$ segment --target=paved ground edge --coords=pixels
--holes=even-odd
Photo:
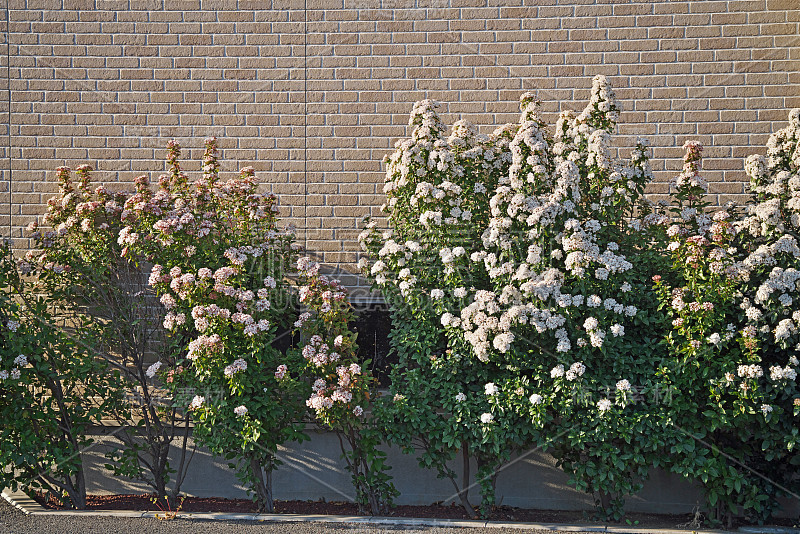
[[[12,491],[5,487],[0,493],[3,499],[26,515],[30,515],[34,513],[45,513],[48,511],[22,491]]]
[[[618,528],[595,525],[545,524],[442,519],[320,515],[280,514],[201,513],[177,513],[177,518],[220,521],[255,521],[279,523],[284,522],[316,522],[429,527],[482,528],[511,528],[525,530],[544,530],[568,532],[605,532],[623,534],[687,534],[687,530],[668,529]],[[22,492],[12,492],[5,488],[2,492],[3,498],[26,515],[43,515],[88,516],[154,518],[161,514],[157,512],[150,512],[115,510],[48,510]],[[712,530],[690,531],[697,534],[726,534],[726,531]]]

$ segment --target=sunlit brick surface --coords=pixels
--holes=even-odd
[[[196,170],[204,136],[219,137],[225,172],[251,164],[264,185],[280,196],[283,213],[300,228],[299,237],[328,264],[352,272],[360,217],[377,213],[382,200],[382,157],[405,135],[412,102],[426,97],[442,101],[447,124],[464,117],[479,124],[484,132],[517,119],[518,97],[524,91],[536,91],[551,125],[560,109],[583,107],[594,74],[607,74],[623,105],[617,145],[628,148],[637,135],[650,139],[657,181],[649,190],[655,197],[666,192],[679,167],[685,139],[698,139],[706,145],[704,170],[714,201],[743,200],[743,157],[762,150],[769,133],[784,126],[789,109],[800,106],[800,4],[795,0],[682,1],[678,0],[408,0],[204,1],[10,0],[10,24],[1,10],[4,43],[0,47],[0,101],[3,183],[0,187],[0,225],[7,237],[10,225],[16,248],[25,249],[24,226],[39,214],[54,188],[52,171],[59,165],[92,164],[97,179],[123,188],[142,172],[157,177],[164,169],[165,142],[175,137],[186,147],[187,169]]]

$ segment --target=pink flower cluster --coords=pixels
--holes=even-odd
[[[222,340],[218,334],[213,334],[209,336],[202,335],[189,343],[188,349],[187,358],[193,361],[197,359],[202,354],[212,355],[221,353],[223,351],[224,347]]]
[[[242,358],[238,358],[231,364],[227,366],[224,370],[224,374],[229,377],[234,375],[240,372],[246,371],[248,366],[246,361]]]
[[[297,260],[297,267],[298,273],[302,276],[311,278],[318,275],[320,266],[319,263],[306,256],[307,257],[302,257]]]
[[[184,300],[188,298],[190,291],[195,283],[196,279],[195,275],[191,273],[186,273],[176,277],[173,277],[170,283],[170,287],[180,298]]]
[[[214,271],[206,267],[198,269],[196,276],[192,273],[183,273],[180,266],[174,266],[167,273],[162,265],[156,264],[151,271],[149,283],[154,286],[168,284],[169,290],[176,292],[179,299],[185,300],[197,290],[207,290],[209,287],[206,281],[212,279],[216,282],[207,297],[214,300],[221,295],[237,299],[235,312],[217,304],[193,306],[191,313],[195,327],[201,332],[205,332],[211,327],[213,319],[219,318],[243,325],[245,334],[251,337],[270,329],[271,323],[266,319],[256,320],[251,313],[247,313],[251,307],[260,312],[270,310],[271,304],[268,298],[270,289],[262,288],[255,292],[248,289],[237,288],[225,284],[231,277],[237,274],[237,269],[229,266],[222,267]],[[185,314],[168,314],[165,320],[165,327],[169,329],[185,323]],[[170,311],[178,305],[171,293],[164,293],[161,297],[162,304]],[[268,277],[264,283],[275,285],[274,278]],[[162,292],[167,288],[161,286]]]
[[[353,399],[353,392],[357,385],[355,377],[361,374],[361,366],[356,363],[336,367],[336,382],[328,383],[323,378],[318,378],[314,383],[311,396],[306,402],[307,406],[317,412],[317,416],[321,416],[336,404],[349,404]],[[303,355],[310,354],[310,359],[318,368],[339,359],[339,355],[335,352],[327,356],[328,361],[324,363],[317,363],[325,358],[324,352],[328,347],[319,336],[314,336],[310,344],[305,347]],[[356,406],[353,410],[353,414],[359,417],[364,413],[360,406]],[[335,354],[335,359],[329,359]],[[320,358],[316,362],[314,358]]]
[[[310,398],[306,402],[307,406],[315,411],[318,417],[322,417],[325,412],[333,407],[334,403],[333,399],[324,395],[321,391],[314,390]]]
[[[302,354],[304,358],[317,367],[322,367],[331,363],[337,362],[340,358],[340,354],[334,351],[330,351],[329,345],[323,342],[322,338],[318,335],[312,336],[307,345],[303,347]]]
[[[163,283],[168,283],[170,279],[169,274],[165,274],[163,271],[163,266],[159,264],[156,264],[152,267],[148,282],[150,286],[156,286]]]
[[[701,178],[699,172],[701,168],[703,145],[696,141],[687,141],[683,147],[686,151],[683,170],[676,180],[676,185],[679,189],[689,187],[707,190],[707,184],[703,178]]]
[[[330,280],[326,277],[318,274],[319,264],[307,257],[303,257],[297,260],[297,267],[301,277],[307,279],[307,283],[298,289],[300,302],[316,309],[320,314],[327,314],[333,310],[336,304],[346,301],[346,289],[336,280]],[[301,320],[298,328],[306,321]]]
[[[361,398],[368,398],[368,380],[356,378],[362,375],[361,365],[347,362],[355,356],[353,345],[346,334],[348,321],[353,313],[346,301],[346,291],[338,281],[333,281],[319,274],[319,264],[305,256],[297,261],[297,267],[304,285],[299,290],[300,301],[308,307],[308,311],[301,314],[294,327],[305,329],[307,334],[313,334],[301,352],[313,370],[321,376],[314,383],[311,396],[306,402],[307,406],[315,411],[318,418],[333,426],[343,423],[338,419],[344,415],[345,421],[353,416],[360,417],[364,414],[363,408],[356,404]],[[317,328],[323,328],[328,341],[319,334]],[[347,412],[341,412],[337,407],[346,407]]]
[[[165,317],[163,323],[164,328],[168,330],[173,330],[177,326],[183,326],[186,322],[186,315],[183,313],[176,313],[169,311]]]
[[[191,314],[196,328],[201,332],[206,331],[211,325],[210,320],[215,318],[230,319],[232,315],[229,309],[220,307],[215,304],[210,304],[212,305],[204,306],[200,305],[193,307]]]
[[[361,375],[361,366],[353,362],[350,366],[337,366],[336,371],[338,378],[338,386],[341,388],[347,388],[351,386],[353,376]]]
[[[196,320],[203,317],[213,318],[220,317],[224,319],[229,319],[231,316],[231,311],[226,308],[222,308],[214,303],[210,305],[206,306],[199,305],[192,308],[192,317]]]
[[[329,384],[324,380],[320,378],[315,381],[312,387],[312,396],[306,401],[306,405],[316,411],[318,416],[321,416],[325,411],[330,409],[337,403],[346,405],[353,400],[353,390],[354,382],[353,377],[361,374],[361,369],[359,365],[355,364],[348,366],[341,366],[337,367],[337,372],[338,380],[336,384]],[[355,406],[351,412],[359,418],[363,413],[363,409],[359,406]]]
[[[217,285],[218,284],[224,284],[226,281],[237,273],[237,271],[234,267],[226,266],[218,269],[214,272],[213,277]]]
[[[282,380],[285,378],[288,371],[288,367],[284,364],[280,364],[277,368],[274,374],[275,374],[275,378],[278,380]]]

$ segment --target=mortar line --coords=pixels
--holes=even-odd
[[[304,199],[304,234],[304,253],[308,254],[308,235],[309,231],[308,224],[308,136],[307,128],[308,124],[308,54],[307,50],[308,38],[308,10],[307,5],[308,1],[304,0],[304,20],[303,24],[304,30],[303,54],[304,58],[304,75],[303,94],[304,92],[303,113],[304,118],[303,133],[304,144],[303,151]]]
[[[6,18],[6,70],[7,92],[7,147],[6,145],[8,166],[7,170],[9,219],[8,223],[9,235],[9,242],[11,242],[13,248],[13,228],[12,221],[13,217],[12,188],[12,176],[11,131],[11,89],[10,66],[10,42],[11,38],[10,23],[10,11],[9,4],[10,0],[6,0],[6,6],[5,10]]]

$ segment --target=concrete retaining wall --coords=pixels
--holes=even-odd
[[[277,500],[306,500],[353,501],[354,494],[348,473],[344,469],[338,442],[334,434],[326,432],[308,432],[312,440],[289,447],[281,447],[278,456],[285,463],[274,473],[274,493]],[[591,510],[593,505],[591,497],[568,486],[567,477],[547,453],[530,452],[513,459],[498,475],[497,498],[500,504],[528,508],[562,510]],[[451,503],[458,500],[450,480],[437,479],[435,472],[419,468],[413,456],[403,454],[397,449],[389,449],[390,473],[400,494],[396,504],[430,504],[436,502]],[[628,511],[655,513],[689,513],[701,500],[701,493],[691,482],[660,470],[654,470],[641,493],[628,499],[626,507]],[[204,497],[247,498],[246,492],[224,459],[214,457],[205,450],[199,448],[193,459],[182,490],[187,495]],[[147,492],[145,485],[114,478],[101,466],[107,462],[102,455],[114,439],[98,435],[97,442],[84,456],[89,467],[88,492],[96,494],[111,494]],[[796,516],[800,511],[800,503],[787,501],[784,512]],[[473,488],[471,495],[473,504],[479,502],[477,488]],[[459,465],[453,465],[455,471],[460,472]]]

